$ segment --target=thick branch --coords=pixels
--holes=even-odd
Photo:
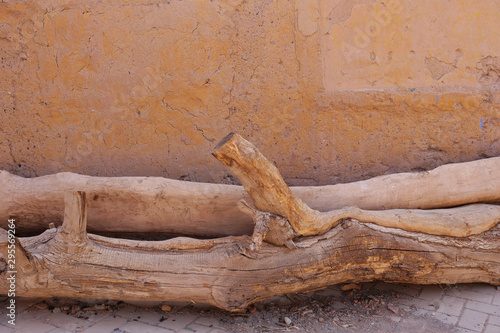
[[[78,244],[84,242],[87,237],[87,205],[85,192],[79,191],[69,191],[65,193],[64,200],[65,205],[64,220],[60,234],[69,239],[73,243]]]
[[[234,175],[239,179],[259,210],[283,216],[288,220],[298,236],[304,236],[322,233],[337,225],[342,220],[350,218],[385,226],[429,234],[462,237],[481,233],[495,226],[500,220],[500,206],[493,205],[479,204],[456,208],[429,210],[404,210],[368,211],[353,207],[348,207],[324,213],[312,209],[294,195],[283,180],[277,168],[260,153],[257,148],[237,134],[231,133],[218,144],[213,154],[217,159],[227,166]],[[379,188],[374,194],[389,190],[386,188]]]
[[[240,310],[252,303],[278,295],[297,292],[305,292],[337,283],[380,280],[394,282],[427,284],[481,282],[500,285],[500,250],[498,241],[499,229],[492,230],[477,236],[458,238],[425,235],[348,220],[320,236],[298,238],[295,250],[263,243],[261,252],[254,253],[246,252],[251,240],[248,236],[203,241],[185,238],[161,242],[148,242],[101,237],[90,234],[87,240],[73,252],[64,250],[72,244],[62,245],[58,236],[62,230],[52,229],[39,236],[19,239],[27,254],[19,253],[19,258],[23,258],[23,265],[17,266],[16,295],[27,297],[65,297],[131,300],[190,301],[211,304],[227,310]],[[6,294],[8,283],[5,270],[0,272],[0,294]],[[0,228],[0,250],[5,258],[7,254],[5,231]]]
[[[250,234],[253,228],[252,219],[238,210],[234,203],[243,198],[248,201],[249,197],[241,186],[210,184],[178,181],[159,177],[93,177],[69,173],[62,173],[28,179],[13,175],[5,171],[0,171],[0,227],[7,228],[8,217],[16,217],[17,231],[22,232],[42,232],[52,222],[60,226],[63,220],[64,196],[65,191],[85,190],[89,202],[88,219],[90,232],[116,232],[165,233],[216,237],[220,236]],[[292,192],[312,208],[321,211],[329,211],[348,206],[356,206],[363,209],[375,210],[399,208],[406,209],[443,208],[478,202],[500,202],[500,156],[471,162],[445,165],[427,172],[393,174],[353,183],[311,187],[291,187]]]
[[[221,162],[228,167],[231,172],[239,179],[259,210],[276,214],[286,217],[293,228],[301,235],[314,234],[318,232],[310,231],[311,224],[313,228],[319,221],[321,215],[319,212],[312,209],[294,195],[284,181],[277,168],[264,157],[257,148],[237,134],[231,133],[220,142],[212,154]]]

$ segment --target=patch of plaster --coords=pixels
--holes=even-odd
[[[319,0],[297,0],[296,3],[297,15],[298,27],[301,33],[305,36],[310,36],[314,34],[318,30],[320,19]]]
[[[438,80],[440,79],[445,75],[455,70],[456,68],[456,61],[453,63],[447,63],[434,57],[426,57],[424,62],[425,64],[426,69],[430,72],[431,76],[434,80]]]
[[[475,64],[486,55],[497,56],[498,35],[490,32],[498,27],[487,22],[498,20],[498,11],[494,9],[490,1],[461,0],[445,6],[430,0],[425,0],[417,5],[410,1],[392,0],[367,2],[360,0],[320,0],[320,42],[323,71],[322,75],[323,85],[327,91],[337,91],[353,89],[381,89],[397,87],[409,88],[454,85],[474,86],[495,84],[499,77],[494,65],[489,71],[481,65],[477,73]],[[464,9],[474,7],[478,14]],[[312,41],[315,37],[309,37],[307,41]]]
[[[475,71],[478,82],[482,85],[492,85],[500,81],[500,58],[495,56],[486,56],[481,59],[476,65]]]
[[[331,25],[338,24],[343,22],[350,18],[352,13],[352,9],[357,5],[374,3],[370,0],[331,0],[327,2],[328,9],[331,9],[327,15],[327,19]]]

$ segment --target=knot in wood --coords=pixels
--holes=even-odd
[[[297,234],[286,218],[279,215],[267,212],[263,212],[256,209],[247,204],[243,199],[238,202],[238,208],[244,213],[251,216],[253,218],[255,225],[252,237],[252,243],[250,246],[250,250],[254,252],[258,251],[262,245],[262,241],[265,241],[274,245],[283,246],[287,246],[289,249],[295,247],[292,240]]]

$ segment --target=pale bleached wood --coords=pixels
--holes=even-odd
[[[368,211],[353,206],[327,212],[320,212],[311,208],[293,194],[284,181],[278,169],[262,155],[255,146],[237,134],[231,133],[218,144],[213,154],[219,161],[226,165],[233,174],[239,179],[259,210],[279,215],[285,217],[296,233],[290,237],[306,236],[320,234],[335,226],[343,220],[351,218],[384,226],[429,234],[459,237],[464,237],[474,234],[478,234],[488,230],[500,222],[500,206],[484,204],[469,205],[464,207],[431,210],[401,209],[378,211]],[[387,190],[383,188],[374,190],[374,194]]]
[[[64,196],[64,203],[65,207],[64,216],[64,221],[60,233],[61,236],[68,238],[68,241],[76,244],[84,243],[87,239],[87,205],[85,192],[79,191],[67,191]]]
[[[404,230],[437,235],[446,235],[456,237],[465,237],[482,233],[492,228],[500,222],[500,206],[488,204],[471,204],[454,208],[423,210],[406,209],[406,210],[399,209],[376,211],[371,211],[354,208],[348,208],[348,217],[363,221],[369,221],[376,224],[388,227],[399,228]]]
[[[233,205],[252,217],[262,228],[253,236],[226,237],[208,240],[180,237],[160,242],[114,239],[86,233],[86,195],[82,192],[73,192],[66,195],[63,227],[49,229],[40,236],[17,239],[16,256],[17,265],[16,290],[17,296],[34,297],[70,297],[133,300],[189,301],[211,304],[230,311],[238,311],[255,302],[278,295],[297,292],[305,292],[341,282],[358,282],[378,280],[420,284],[483,282],[498,285],[500,281],[500,231],[496,223],[497,206],[478,204],[455,208],[428,211],[406,210],[371,211],[348,207],[325,213],[315,212],[288,190],[277,169],[273,169],[256,148],[242,141],[233,146],[246,145],[252,155],[244,165],[237,155],[245,156],[245,149],[239,149],[237,154],[226,161],[247,188],[258,206],[271,211],[257,210],[242,202]],[[5,258],[8,254],[8,238],[6,230],[0,229],[0,251]],[[8,288],[6,265],[0,267],[0,294],[5,294]],[[451,237],[450,224],[463,233],[482,233],[465,237]],[[282,239],[277,236],[288,235],[292,226],[298,231]],[[291,212],[292,220],[277,215]],[[295,243],[288,248],[284,246],[292,237]],[[300,237],[314,232],[321,233],[306,237]],[[414,228],[428,233],[415,233]],[[89,207],[97,201],[88,200]],[[302,220],[311,216],[316,220]],[[438,224],[437,231],[430,225]],[[489,224],[485,227],[480,224],[485,221]],[[353,215],[363,221],[352,219]]]
[[[239,134],[231,133],[221,140],[212,153],[220,162],[227,166],[231,173],[237,177],[260,211],[273,213],[285,217],[297,233],[299,235],[309,235],[319,233],[315,228],[317,225],[324,224],[321,213],[312,209],[300,199],[295,196],[284,181],[276,166],[267,160],[254,145],[244,139]]]
[[[251,201],[242,186],[197,183],[172,180],[159,177],[94,177],[68,173],[63,173],[33,178],[25,178],[13,175],[5,171],[0,171],[0,227],[6,228],[8,217],[15,217],[19,232],[42,232],[53,221],[57,226],[63,222],[64,191],[84,190],[90,203],[88,213],[89,232],[109,232],[164,233],[210,237],[251,234],[253,229],[252,219],[238,210],[234,203],[242,198]],[[441,208],[479,202],[500,202],[500,156],[471,162],[444,165],[430,171],[387,175],[353,183],[311,187],[291,187],[292,192],[314,210],[329,211],[347,206],[356,206],[363,209],[374,210],[390,209]]]
[[[278,295],[315,290],[335,283],[364,282],[376,280],[392,282],[427,284],[445,284],[479,282],[500,285],[500,252],[498,227],[480,235],[461,238],[420,234],[351,220],[346,220],[322,235],[297,239],[295,250],[263,243],[260,252],[248,252],[250,235],[231,239],[204,241],[183,239],[182,248],[166,246],[166,242],[151,242],[113,239],[90,234],[84,245],[76,246],[66,236],[58,239],[62,229],[50,229],[43,235],[18,240],[26,249],[18,254],[24,263],[17,266],[16,295],[27,297],[60,297],[128,300],[187,301],[210,304],[231,311],[239,311],[251,304]],[[0,251],[5,257],[7,240],[5,230],[0,229]],[[8,288],[5,270],[0,275],[0,294],[5,294]]]

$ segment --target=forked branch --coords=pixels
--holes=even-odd
[[[231,133],[220,142],[212,154],[221,162],[226,165],[235,176],[239,179],[259,210],[265,212],[269,212],[286,218],[294,229],[295,234],[288,233],[290,237],[306,236],[324,233],[345,219],[351,218],[364,222],[369,222],[388,227],[435,235],[462,237],[481,233],[490,229],[500,221],[500,206],[485,204],[473,204],[462,207],[454,208],[429,210],[407,209],[398,209],[379,211],[362,210],[356,207],[347,207],[327,212],[320,212],[311,208],[301,200],[295,196],[286,184],[277,168],[263,156],[255,146],[237,134]],[[378,191],[388,191],[385,187]]]

